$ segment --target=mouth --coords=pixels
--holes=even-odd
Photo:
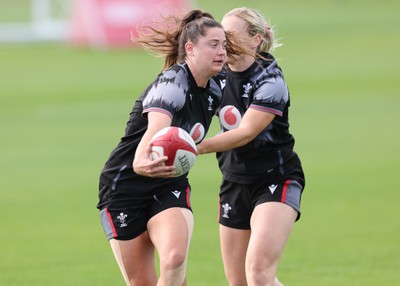
[[[226,62],[225,61],[221,59],[222,60],[215,60],[212,62],[220,65],[222,65]]]

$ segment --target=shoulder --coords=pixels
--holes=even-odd
[[[257,58],[256,61],[258,63],[259,69],[256,68],[255,71],[256,71],[260,74],[272,76],[274,76],[278,75],[283,76],[283,74],[282,70],[279,66],[277,61],[274,56],[268,53],[263,53],[261,54],[262,58]]]
[[[288,93],[288,88],[284,79],[280,76],[273,76],[269,75],[261,78],[259,80],[256,86],[255,92],[254,99],[271,98],[276,98],[274,99],[280,98],[284,100],[288,100],[289,92]]]
[[[264,84],[276,84],[281,87],[286,87],[286,85],[283,73],[276,60],[272,55],[268,54],[262,54],[266,59],[258,59],[259,66],[255,70],[253,75],[254,79],[258,86],[262,86]]]
[[[184,68],[178,65],[176,65],[160,73],[154,82],[150,86],[147,91],[143,104],[146,108],[152,106],[163,106],[167,105],[179,109],[185,102],[185,94],[188,88],[188,77],[186,72]]]
[[[256,84],[255,92],[254,96],[254,100],[281,101],[287,102],[289,98],[289,93],[288,88],[283,75],[282,71],[278,65],[276,60],[271,56],[266,60],[262,60],[260,63],[262,67],[256,74],[255,82]]]
[[[173,84],[179,86],[184,85],[188,85],[188,76],[189,78],[187,71],[183,65],[177,64],[162,72],[161,73],[158,77],[157,83],[168,84]]]

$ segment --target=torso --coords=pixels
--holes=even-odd
[[[210,80],[206,88],[202,88],[197,86],[189,70],[186,65],[176,65],[160,74],[152,84],[146,89],[136,102],[133,108],[125,130],[125,134],[116,148],[114,149],[105,165],[100,177],[101,182],[109,186],[114,191],[128,194],[137,195],[138,189],[149,194],[162,192],[164,186],[174,184],[187,184],[187,174],[180,177],[167,179],[159,179],[149,178],[138,175],[133,171],[132,164],[136,149],[141,139],[147,128],[147,123],[146,116],[148,112],[161,112],[166,114],[172,118],[172,126],[177,126],[182,128],[192,135],[196,143],[200,142],[205,137],[217,108],[219,106],[221,98],[221,92],[214,80]]]
[[[244,72],[234,72],[227,70],[215,78],[223,89],[223,97],[219,113],[219,119],[221,128],[224,132],[238,127],[241,119],[246,111],[251,108],[274,114],[275,118],[255,139],[246,145],[226,152],[218,153],[219,165],[225,179],[241,183],[254,182],[260,177],[272,174],[276,175],[278,170],[282,170],[286,163],[291,162],[295,153],[293,152],[294,138],[289,132],[288,112],[290,103],[289,93],[281,70],[272,56],[268,55],[270,61],[258,60]]]

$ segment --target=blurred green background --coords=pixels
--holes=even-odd
[[[194,5],[212,13],[218,20],[231,8],[245,6],[259,9],[275,27],[282,46],[274,52],[283,70],[291,92],[292,102],[290,117],[292,132],[296,139],[296,150],[302,159],[307,181],[302,203],[303,217],[296,224],[283,255],[279,270],[279,278],[286,286],[373,285],[398,285],[400,264],[400,225],[398,211],[400,200],[398,180],[400,153],[399,147],[400,99],[398,92],[400,61],[398,53],[400,45],[400,3],[388,0],[376,1],[335,0],[323,1],[222,1],[198,0]],[[123,285],[123,280],[101,227],[96,209],[99,173],[109,154],[121,137],[134,100],[161,69],[162,61],[139,49],[121,49],[103,50],[73,49],[62,43],[0,44],[0,151],[0,285]],[[189,255],[188,278],[189,285],[226,285],[219,249],[217,211],[220,176],[214,155],[200,156],[190,175],[195,221],[195,229]],[[29,18],[29,0],[2,0],[0,4],[0,23]],[[210,136],[218,130],[215,122]]]

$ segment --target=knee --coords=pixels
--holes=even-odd
[[[278,285],[275,279],[275,276],[268,273],[264,271],[258,271],[256,272],[250,273],[247,278],[247,282],[252,285],[263,285],[274,286],[283,285],[278,282],[279,283]]]
[[[247,272],[247,281],[252,285],[271,285],[269,284],[268,283],[268,276],[266,272],[261,270],[257,270],[251,269]]]
[[[249,263],[247,266],[246,272],[246,276],[248,281],[251,285],[275,285],[275,270],[273,266],[269,266],[256,263]]]
[[[165,258],[163,260],[160,256],[161,267],[165,269],[166,270],[171,270],[176,269],[180,267],[185,264],[186,260],[186,251],[181,251],[171,250]]]

